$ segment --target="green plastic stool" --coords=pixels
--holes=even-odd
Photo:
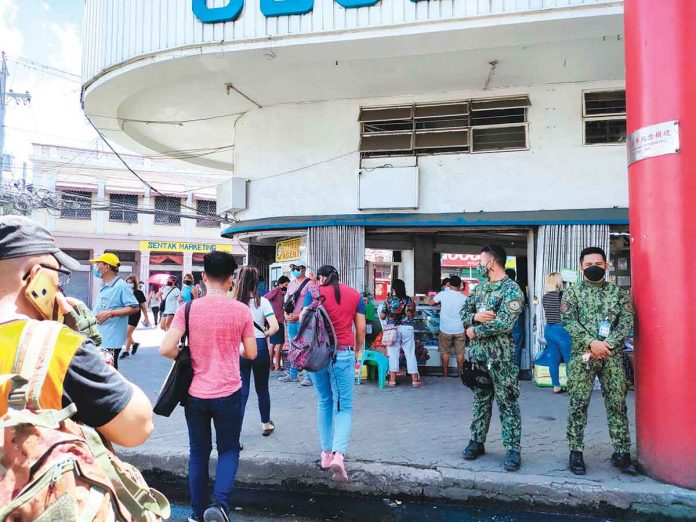
[[[379,388],[385,388],[389,365],[389,361],[387,357],[377,351],[369,350],[364,350],[362,356],[361,365],[367,365],[371,367],[368,371],[376,367],[378,378],[378,384]],[[361,384],[361,370],[358,373],[358,384]]]

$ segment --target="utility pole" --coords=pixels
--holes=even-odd
[[[0,182],[2,179],[5,166],[4,163],[5,157],[4,153],[5,133],[5,116],[7,103],[12,100],[19,104],[21,103],[25,105],[29,104],[31,100],[31,96],[29,92],[21,93],[16,93],[11,90],[7,92],[7,82],[8,72],[5,52],[3,51],[1,55],[0,66]]]

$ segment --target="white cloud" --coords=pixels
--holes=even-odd
[[[12,0],[0,0],[0,35],[2,35],[2,49],[10,56],[20,56],[22,52],[24,40],[22,33],[16,26],[16,22],[18,10],[16,3]]]

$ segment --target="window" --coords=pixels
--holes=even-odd
[[[109,220],[114,221],[132,223],[136,223],[138,220],[138,215],[137,211],[130,211],[125,209],[125,207],[130,207],[137,208],[138,204],[138,196],[129,194],[110,194],[110,201]]]
[[[217,216],[216,209],[216,201],[208,200],[197,200],[197,213],[200,215],[204,215]],[[205,227],[216,228],[219,226],[219,222],[215,220],[197,219],[197,227]]]
[[[181,211],[181,199],[176,197],[162,196],[155,196],[155,210],[158,211],[155,215],[154,222],[157,224],[180,224],[180,216],[169,214],[170,213],[175,213],[179,214]]]
[[[82,191],[67,190],[62,192],[61,203],[60,218],[72,219],[91,220],[92,192]]]
[[[593,91],[583,93],[584,145],[612,144],[626,144],[626,104],[625,89],[615,91]]]
[[[360,150],[362,158],[386,156],[405,156],[447,153],[484,152],[527,149],[527,109],[531,103],[527,96],[473,100],[435,104],[420,104],[388,107],[362,108],[359,117],[361,128]]]

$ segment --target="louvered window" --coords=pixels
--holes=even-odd
[[[614,91],[592,91],[583,93],[584,145],[615,144],[624,144],[626,140],[626,101],[625,90],[618,90]]]
[[[360,113],[361,135],[360,145],[361,157],[404,156],[452,153],[486,152],[527,149],[527,107],[531,104],[526,96],[520,97],[471,100],[446,103],[409,105],[386,107],[362,108]]]
[[[181,199],[176,197],[162,196],[155,196],[155,210],[160,212],[155,213],[154,222],[158,224],[180,224],[180,216],[171,214],[172,213],[181,213]]]

